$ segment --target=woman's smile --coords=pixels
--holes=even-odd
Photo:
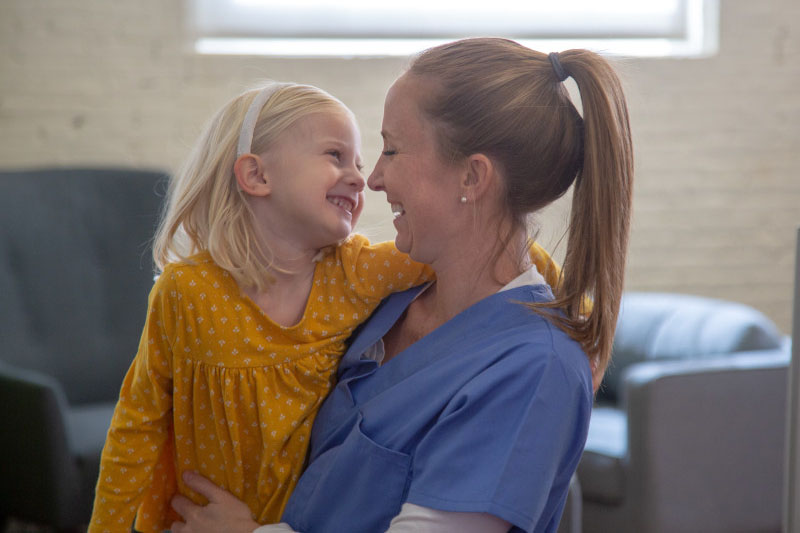
[[[396,203],[391,203],[391,208],[394,219],[396,219],[405,214],[405,210],[403,209],[402,204]]]

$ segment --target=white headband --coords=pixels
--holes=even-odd
[[[237,158],[243,155],[251,152],[255,126],[260,113],[269,98],[280,88],[287,84],[275,82],[264,88],[254,97],[245,115],[241,128],[237,148]]]

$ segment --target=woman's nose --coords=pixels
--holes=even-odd
[[[379,168],[380,163],[378,163],[373,170],[369,176],[367,182],[369,188],[374,191],[380,191],[384,190],[382,175]]]

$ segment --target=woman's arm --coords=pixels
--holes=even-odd
[[[172,533],[217,533],[222,530],[231,533],[296,533],[288,524],[282,523],[261,526],[254,521],[247,505],[228,492],[218,487],[204,477],[192,472],[185,472],[183,478],[187,486],[206,497],[209,502],[206,506],[198,506],[179,494],[172,500],[172,507],[184,517],[185,522],[172,523],[171,529]],[[400,514],[393,519],[386,533],[412,533],[422,531],[429,533],[506,533],[511,527],[509,523],[493,515],[485,513],[443,511],[406,503],[402,507]]]
[[[443,511],[413,504],[406,503],[402,506],[400,514],[393,519],[386,533],[414,533],[422,531],[429,533],[507,533],[511,527],[510,523],[498,517],[488,513],[470,512],[455,512]],[[259,531],[258,533],[272,533]]]

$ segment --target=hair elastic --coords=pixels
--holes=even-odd
[[[246,113],[241,128],[237,148],[237,158],[243,155],[251,152],[255,126],[259,115],[262,109],[271,96],[280,88],[286,84],[274,82],[263,88],[253,99]]]
[[[553,69],[560,83],[570,76],[569,75],[560,62],[557,52],[553,52],[547,55],[551,63]]]

